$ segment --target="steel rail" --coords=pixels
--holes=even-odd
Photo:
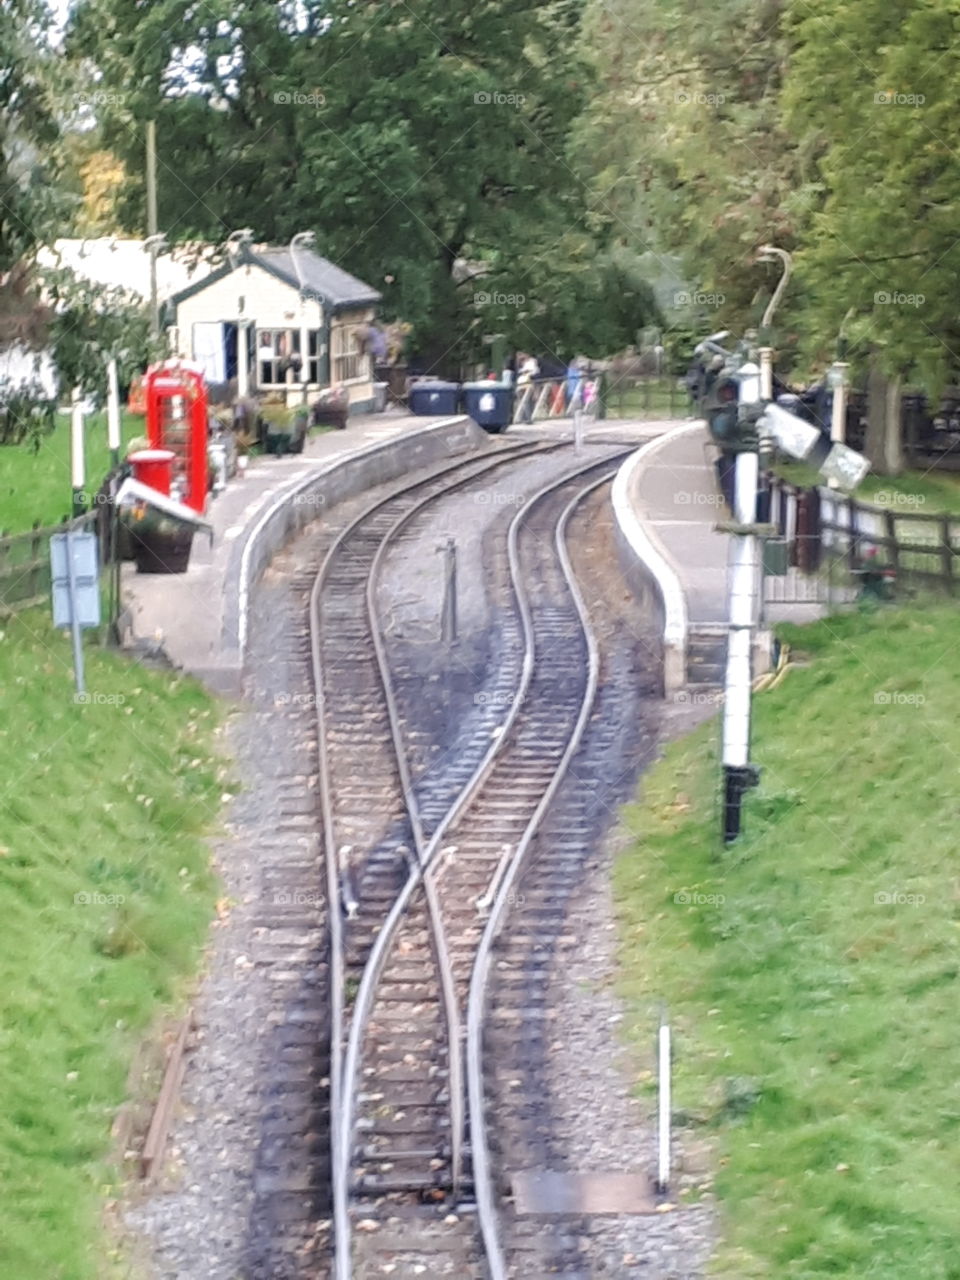
[[[350,1026],[343,1070],[343,1080],[355,1081],[359,1074],[363,1032],[372,1010],[376,989],[397,930],[407,911],[413,895],[436,860],[436,855],[447,832],[482,787],[520,712],[533,672],[533,655],[526,647],[518,690],[500,735],[493,743],[447,813],[442,817],[429,841],[419,865],[413,869],[407,881],[396,896],[367,960],[354,1003],[354,1013]],[[340,1121],[346,1131],[352,1131],[354,1104],[352,1091],[342,1098]],[[340,1166],[334,1178],[345,1183],[348,1176],[349,1150],[339,1147]],[[451,1148],[456,1147],[462,1159],[464,1147],[464,1131],[451,1138]],[[457,1184],[462,1180],[462,1169],[452,1171]],[[349,1272],[338,1273],[337,1280],[350,1280]],[[572,475],[589,468],[580,465]]]
[[[449,1088],[451,1119],[451,1164],[454,1197],[459,1196],[464,1126],[463,1046],[460,1013],[436,887],[430,876],[423,879],[435,959],[441,987],[447,1033]],[[401,514],[384,536],[371,564],[366,591],[368,617],[387,705],[392,739],[405,801],[412,820],[419,873],[426,864],[426,843],[404,743],[388,657],[376,605],[376,597],[384,558],[396,536],[435,499],[426,499],[408,512]],[[472,474],[460,484],[454,483],[445,495],[475,481],[478,475]],[[535,447],[521,448],[517,451],[523,456],[544,451]],[[480,471],[480,477],[502,465],[502,459],[497,459],[491,466]]]
[[[484,1106],[482,1037],[487,984],[493,947],[505,918],[510,899],[531,843],[580,743],[594,704],[599,677],[599,653],[586,608],[566,548],[566,530],[572,514],[588,495],[614,478],[615,469],[581,489],[566,506],[556,526],[555,543],[560,564],[580,620],[588,655],[588,673],[580,711],[566,748],[549,783],[516,848],[515,854],[502,878],[475,956],[468,999],[466,1065],[471,1126],[471,1150],[478,1219],[490,1280],[507,1280],[508,1274],[500,1234]],[[522,603],[525,627],[530,627],[531,646],[534,642],[529,600],[520,587],[517,535],[522,519],[559,484],[540,491],[517,515],[511,525],[511,568]]]
[[[519,445],[499,453],[495,458],[462,458],[433,472],[413,484],[370,504],[341,532],[327,552],[313,584],[310,599],[311,652],[318,733],[318,774],[325,854],[330,940],[331,1038],[330,1103],[334,1257],[337,1280],[351,1280],[349,1177],[352,1130],[352,1092],[344,1098],[344,1081],[356,1078],[345,1069],[344,1040],[345,987],[344,932],[341,916],[337,848],[327,734],[327,710],[324,692],[320,626],[322,590],[337,555],[341,553],[347,541],[384,507],[452,473],[470,468],[470,474],[438,495],[432,493],[405,515],[410,518],[430,503],[513,459],[544,451],[541,445]],[[404,752],[397,751],[396,765],[415,838],[423,834],[414,798]],[[392,685],[384,690],[395,751],[400,742]],[[368,613],[381,676],[384,670],[378,630],[371,614],[368,576]],[[419,882],[425,851],[418,849],[418,864],[410,878]],[[353,1031],[359,1006],[359,992],[350,1025]]]
[[[378,935],[367,961],[354,1004],[343,1069],[343,1080],[350,1082],[357,1080],[359,1074],[363,1031],[371,1011],[377,986],[397,930],[424,875],[433,868],[446,833],[461,816],[485,783],[521,712],[533,673],[534,659],[529,644],[525,644],[521,676],[517,691],[499,737],[492,742],[481,762],[433,833],[421,862],[398,893]],[[601,461],[579,465],[544,488],[537,496],[542,496],[577,476],[622,456],[618,453]],[[353,1092],[348,1090],[342,1099],[340,1122],[348,1133],[352,1133],[354,1102]],[[349,1174],[349,1146],[338,1148],[341,1163],[334,1180],[346,1185]],[[451,1148],[456,1146],[462,1161],[465,1148],[465,1128],[456,1139],[451,1138]],[[519,606],[516,575],[511,574],[511,583]],[[452,1171],[456,1183],[462,1181],[462,1168]],[[349,1271],[338,1273],[337,1280],[349,1280]],[[529,640],[529,633],[525,627],[525,637]],[[516,525],[516,516],[510,528]]]

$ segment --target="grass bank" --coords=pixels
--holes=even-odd
[[[108,1246],[101,1220],[102,1205],[120,1173],[109,1165],[110,1128],[116,1109],[124,1099],[127,1071],[138,1040],[184,976],[195,970],[216,894],[201,833],[216,816],[222,784],[213,750],[215,713],[210,699],[192,682],[132,666],[118,657],[91,648],[87,654],[88,703],[74,701],[68,640],[52,631],[38,610],[4,624],[0,647],[0,1094],[0,1275],[18,1280],[90,1280],[103,1275]]]
[[[622,984],[634,1040],[649,1046],[654,1001],[667,999],[677,1030],[676,1119],[713,1143],[722,1237],[714,1274],[733,1280],[775,1276],[809,1280],[956,1280],[960,1275],[960,1090],[960,1044],[956,1031],[960,953],[960,878],[956,855],[960,745],[960,616],[954,606],[928,609],[845,616],[802,629],[784,627],[785,637],[812,661],[756,700],[754,757],[764,768],[762,784],[746,801],[746,837],[728,851],[719,846],[717,726],[712,722],[672,748],[644,784],[642,800],[624,817],[635,840],[617,864]]]
[[[8,445],[0,447],[0,531],[15,533],[30,529],[37,520],[44,526],[58,523],[71,512],[70,420],[64,415],[58,415],[56,430],[42,439],[38,453],[24,445]],[[106,414],[91,415],[85,422],[86,491],[93,497],[110,468],[110,455],[107,443]],[[126,441],[144,433],[144,417],[124,414],[122,424],[122,439]]]

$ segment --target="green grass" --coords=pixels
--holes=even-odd
[[[712,1145],[722,1239],[713,1273],[731,1280],[765,1277],[812,1280],[956,1280],[960,1275],[960,1091],[960,1041],[956,1033],[960,960],[960,886],[956,834],[960,812],[960,683],[956,676],[960,619],[955,608],[939,605],[912,612],[882,609],[783,631],[812,661],[755,699],[754,757],[763,769],[762,784],[747,800],[743,840],[724,851],[719,842],[717,722],[674,745],[645,782],[642,801],[624,815],[634,840],[615,868],[621,937],[621,989],[627,1001],[629,1035],[649,1066],[656,1001],[667,1000],[676,1030],[676,1109],[691,1135]]]
[[[202,833],[216,817],[222,783],[213,745],[215,712],[208,696],[193,682],[141,668],[92,647],[86,651],[89,704],[75,703],[67,641],[35,611],[4,624],[0,647],[0,1106],[0,1275],[15,1280],[90,1280],[104,1275],[111,1244],[103,1227],[102,1206],[121,1174],[110,1162],[110,1131],[136,1045],[160,1010],[177,995],[182,977],[195,971],[216,895]]]
[[[37,520],[44,526],[58,523],[71,512],[70,420],[59,414],[56,431],[43,438],[37,454],[28,446],[0,445],[0,531],[14,533],[29,529]],[[92,499],[110,467],[105,414],[99,413],[86,419],[85,447],[86,467],[86,491]],[[124,441],[143,434],[145,429],[143,416],[123,414],[122,435]]]
[[[885,477],[869,474],[858,488],[855,495],[858,500],[893,509],[899,515],[917,514],[927,516],[942,514],[960,515],[960,473],[928,471],[909,471],[898,477]],[[822,478],[816,470],[801,463],[780,463],[774,469],[791,483],[806,487],[822,483]]]

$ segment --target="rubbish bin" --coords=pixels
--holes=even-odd
[[[480,426],[489,432],[496,433],[509,426],[513,419],[514,403],[514,390],[511,384],[489,381],[463,383],[463,410]]]
[[[423,381],[411,385],[409,393],[409,406],[411,413],[420,416],[454,416],[457,412],[460,393],[460,385],[454,382],[434,381]]]
[[[374,412],[381,413],[385,411],[387,405],[389,386],[388,382],[375,382],[374,387],[375,401],[374,408]]]

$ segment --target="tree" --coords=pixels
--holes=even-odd
[[[578,261],[590,264],[596,291],[577,284],[578,314],[589,305],[595,329],[611,303],[610,274],[598,261],[604,241],[591,234],[584,188],[569,164],[568,136],[590,86],[579,30],[580,0],[423,0],[416,8],[381,0],[358,5],[343,0],[295,5],[263,0],[221,0],[200,6],[169,0],[132,8],[127,0],[81,0],[72,45],[97,63],[103,84],[123,99],[123,110],[102,113],[105,142],[135,174],[142,167],[143,123],[156,117],[160,162],[159,225],[170,237],[222,240],[230,230],[250,225],[258,239],[283,244],[297,231],[315,229],[320,252],[382,289],[386,318],[401,317],[414,324],[413,344],[436,360],[455,361],[478,350],[488,318],[474,305],[478,272],[495,285],[493,292],[548,298],[547,282],[563,246],[576,244]],[[543,311],[523,317],[541,343],[573,342],[577,334]],[[132,182],[121,213],[130,227],[143,225],[142,185]]]
[[[107,388],[107,360],[116,359],[121,386],[167,352],[164,339],[151,336],[149,312],[140,296],[125,290],[91,283],[65,268],[45,270],[41,276],[45,294],[51,301],[53,317],[50,323],[50,341],[62,393],[80,386],[86,395],[101,403],[105,400]]]
[[[54,58],[43,37],[49,22],[49,10],[42,0],[8,0],[0,10],[0,276],[20,266],[64,210],[64,202],[56,187],[59,165],[60,118],[66,106],[57,100]]]
[[[669,262],[678,253],[691,285],[680,291],[683,298],[692,297],[709,327],[741,330],[757,321],[779,275],[776,268],[756,263],[757,247],[772,242],[789,249],[795,244],[806,215],[792,201],[793,147],[781,124],[780,92],[786,52],[780,0],[721,0],[707,7],[692,0],[590,0],[585,30],[601,86],[578,129],[580,162],[592,176],[594,216],[627,246],[655,251]]]
[[[868,452],[879,471],[899,468],[899,387],[908,376],[935,392],[956,372],[960,339],[955,294],[960,252],[955,228],[960,186],[955,157],[960,141],[955,95],[960,59],[957,42],[958,14],[953,0],[908,0],[893,6],[874,0],[827,0],[814,15],[800,3],[792,6],[790,32],[794,48],[785,94],[789,122],[808,161],[802,194],[816,211],[797,261],[806,296],[802,325],[808,357],[828,359],[844,316],[854,355],[870,369]]]

